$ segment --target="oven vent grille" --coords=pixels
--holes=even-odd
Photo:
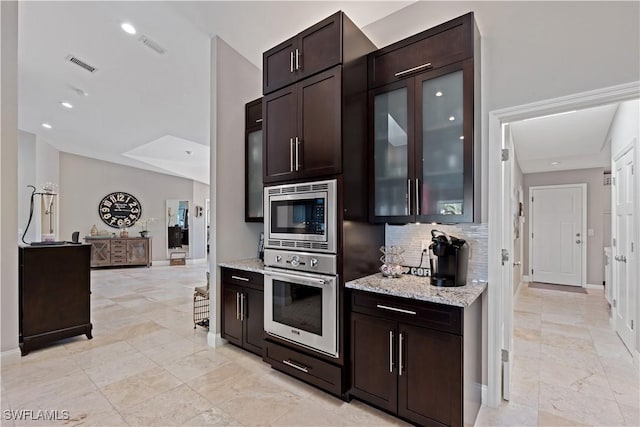
[[[287,241],[282,241],[281,244],[282,247],[296,247],[295,242]]]
[[[297,242],[296,245],[297,248],[303,248],[310,249],[312,247],[310,242]]]
[[[313,249],[324,250],[328,250],[328,244],[326,243],[312,243],[312,247]]]
[[[296,189],[292,187],[286,187],[281,189],[280,189],[279,193],[283,194],[294,193]]]
[[[268,245],[271,246],[280,246],[280,243],[282,243],[278,240],[268,240]]]
[[[300,186],[296,186],[296,192],[307,192],[311,190],[311,186],[309,185],[298,185]]]
[[[280,194],[280,189],[269,189],[268,193],[269,195],[276,194]]]
[[[325,183],[321,184],[316,184],[312,186],[312,190],[318,191],[319,190],[328,190],[328,183]]]

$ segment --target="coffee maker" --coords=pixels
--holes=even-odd
[[[431,273],[431,285],[442,287],[454,287],[466,285],[466,281],[469,251],[469,246],[465,240],[450,236],[443,232],[438,230],[431,230],[432,242],[429,248],[429,253]]]

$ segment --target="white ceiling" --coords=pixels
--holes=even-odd
[[[516,157],[523,173],[529,173],[602,167],[610,167],[611,151],[610,141],[606,139],[610,127],[617,108],[617,104],[611,104],[577,111],[514,122],[510,126]]]
[[[405,1],[357,1],[335,2],[324,1],[246,2],[240,1],[148,2],[20,1],[19,9],[19,129],[39,135],[61,151],[189,178],[208,183],[209,172],[210,38],[217,35],[261,69],[262,52],[338,10],[343,10],[361,28],[413,3]],[[602,145],[616,106],[608,106],[555,117],[512,123],[512,129],[517,157],[524,172],[608,166],[609,150]],[[99,69],[92,74],[67,61],[70,53]],[[164,56],[154,52],[138,40],[144,34],[167,50]],[[124,33],[119,25],[127,20],[139,30],[135,36]],[[75,106],[71,110],[61,107],[60,101],[69,101]],[[80,96],[74,88],[85,90],[89,96]],[[43,122],[51,123],[52,129],[40,127]],[[550,165],[551,161],[561,161],[557,166]]]

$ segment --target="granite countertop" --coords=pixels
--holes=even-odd
[[[468,307],[479,297],[486,288],[487,282],[471,282],[465,286],[457,287],[438,287],[430,285],[428,277],[421,277],[405,274],[399,278],[385,278],[379,273],[371,275],[345,283],[347,288],[399,297],[425,301],[461,307]]]
[[[223,267],[236,269],[241,270],[254,272],[264,274],[264,262],[257,258],[250,258],[248,259],[237,260],[231,261],[218,263],[218,266]]]

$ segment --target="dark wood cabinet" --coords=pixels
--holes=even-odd
[[[366,141],[366,57],[375,47],[366,37],[341,11],[264,53],[264,82],[263,121],[264,137],[264,183],[269,184],[304,179],[334,176],[343,172],[343,163],[348,156],[365,158],[363,148]],[[366,170],[366,161],[358,161],[349,167],[356,170],[351,176],[358,180],[358,172]],[[289,52],[290,63],[284,63],[284,52]],[[279,77],[283,73],[289,77]]]
[[[245,117],[246,121],[245,126],[245,222],[262,222],[264,218],[263,207],[263,154],[262,117],[262,97],[245,105]]]
[[[152,255],[151,254],[151,238],[134,237],[126,238],[90,238],[86,237],[85,242],[91,244],[91,267],[96,268],[100,267],[151,266]]]
[[[373,196],[370,209],[373,222],[401,224],[412,222],[439,222],[447,223],[476,222],[480,220],[480,158],[479,35],[471,13],[375,52],[369,55],[369,107],[371,182]],[[431,58],[426,67],[412,65]],[[449,45],[453,47],[444,53],[441,47]]]
[[[342,162],[341,155],[341,67],[335,67],[265,97],[265,131],[267,140],[265,162],[265,182],[277,181],[335,174],[340,172]]]
[[[221,296],[222,294],[221,315],[221,336],[229,342],[261,356],[263,352],[264,344],[264,297],[263,278],[261,274],[252,272],[227,268],[221,268],[222,280]]]
[[[351,376],[351,395],[418,425],[458,426],[473,424],[480,406],[481,394],[481,297],[467,308],[446,305],[350,290],[351,324],[351,354],[350,358]]]
[[[327,69],[342,62],[342,32],[343,18],[348,21],[346,25],[353,25],[342,12],[338,12],[267,51],[263,55],[263,93],[267,94],[295,82]]]
[[[90,339],[92,338],[92,325],[90,321],[90,268],[91,246],[84,244],[78,245],[50,246],[19,246],[19,345],[23,356],[30,351],[61,339],[84,334]]]

